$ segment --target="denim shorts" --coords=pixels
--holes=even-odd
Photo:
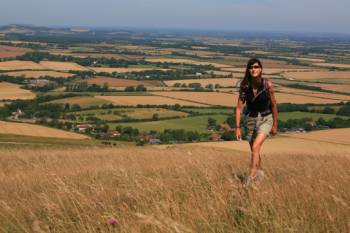
[[[272,114],[269,114],[265,116],[261,116],[260,112],[257,117],[252,117],[246,116],[245,118],[245,122],[246,138],[249,142],[253,142],[256,137],[258,133],[263,133],[267,136],[269,135],[273,125],[273,119]]]

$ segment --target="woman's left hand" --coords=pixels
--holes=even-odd
[[[276,135],[278,130],[277,125],[273,125],[272,130],[271,128],[271,133],[272,135]]]

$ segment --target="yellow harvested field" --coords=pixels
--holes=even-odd
[[[173,105],[178,104],[182,106],[205,106],[207,105],[192,102],[183,100],[179,100],[171,98],[164,97],[158,96],[96,96],[95,98],[111,102],[117,105],[135,106],[139,104],[145,105],[149,104],[150,105],[162,105],[166,104],[169,105]]]
[[[10,134],[27,136],[46,137],[56,138],[77,139],[90,139],[87,136],[62,130],[56,129],[51,128],[37,125],[24,123],[10,122],[0,121],[0,134]]]
[[[302,68],[291,68],[293,69],[287,68],[264,68],[263,70],[263,74],[274,74],[284,72],[302,71],[306,71],[310,69]],[[220,70],[225,71],[238,72],[243,73],[245,72],[245,68],[223,68]]]
[[[231,106],[233,107],[236,103],[237,97],[237,93],[232,93],[210,92],[196,92],[183,91],[179,92],[152,92],[152,94],[160,96],[164,96],[183,100],[188,100],[198,102],[204,104],[212,105]]]
[[[339,92],[348,93],[350,94],[350,85],[348,84],[327,84],[313,83],[312,86],[316,86],[326,90],[330,90]]]
[[[301,80],[324,80],[331,81],[334,79],[341,79],[350,80],[350,71],[310,71],[306,72],[287,72],[283,74],[284,77],[292,79]]]
[[[75,63],[69,62],[65,62],[47,61],[41,61],[40,64],[41,65],[45,68],[47,69],[59,71],[68,71],[72,70],[77,71],[88,71],[89,69],[85,67],[79,65]]]
[[[0,100],[6,100],[25,99],[31,99],[35,98],[35,94],[28,90],[22,89],[20,85],[4,82],[0,82]]]
[[[180,80],[176,80],[164,81],[164,83],[168,86],[172,86],[176,83],[187,84],[187,85],[191,83],[201,83],[202,87],[204,87],[209,84],[213,84],[215,86],[216,84],[220,84],[223,87],[228,87],[235,86],[237,82],[238,82],[242,79],[228,78],[214,78],[210,79],[210,78],[208,79],[192,79]]]
[[[8,46],[0,46],[0,58],[9,58],[23,55],[28,52],[32,51],[31,49],[25,48],[16,47]]]
[[[107,104],[111,102],[107,101],[106,101],[102,99],[96,98],[92,96],[78,96],[74,97],[71,97],[55,100],[47,102],[48,103],[67,104],[67,103],[71,105],[77,104],[81,106],[82,107],[87,107],[97,105]]]
[[[331,129],[325,130],[315,131],[304,133],[293,133],[285,134],[290,137],[297,138],[307,139],[315,141],[322,141],[336,143],[345,144],[350,145],[350,136],[349,138],[350,132],[350,128],[343,128],[339,129]]]
[[[116,78],[102,77],[95,77],[97,78],[89,79],[86,81],[90,84],[93,84],[102,85],[106,83],[111,87],[121,87],[132,86],[143,85],[147,87],[160,86],[162,86],[162,83],[160,81],[156,81],[148,80],[150,81],[144,80],[144,81],[125,79]]]
[[[23,61],[13,60],[15,61],[10,61],[0,62],[0,70],[44,70],[47,68],[45,68],[39,64],[31,61]]]
[[[324,95],[325,97],[318,96],[320,97],[312,96],[306,96],[300,94],[282,93],[277,92],[275,93],[278,104],[279,103],[285,103],[304,104],[308,103],[321,104],[327,104],[338,103],[344,101],[343,99],[334,99],[326,98],[326,97],[328,93],[325,93]]]
[[[348,101],[350,100],[350,96],[349,95],[345,95],[330,93],[328,93],[316,91],[307,90],[294,88],[280,87],[276,87],[276,91],[278,90],[279,92],[286,93],[297,94],[306,95],[312,97],[317,97],[327,99],[333,99],[341,101]],[[310,86],[312,85],[313,87],[313,84],[309,84]]]
[[[315,138],[311,135],[311,137],[306,139],[294,137],[278,136],[273,137],[267,139],[262,147],[262,156],[267,155],[272,155],[284,156],[287,154],[291,154],[295,155],[300,154],[307,154],[308,156],[315,155],[320,156],[339,155],[350,156],[350,145],[347,140],[346,145],[342,145],[337,143],[343,143],[345,144],[343,139],[338,140],[338,137],[330,142],[327,141],[327,139],[323,141],[319,139],[323,137]],[[192,146],[197,146],[230,149],[250,153],[248,141],[223,141],[221,142],[211,142],[195,143],[180,145],[185,147]],[[312,133],[321,133],[321,131],[317,131],[319,132],[301,133],[299,134],[305,136]],[[324,138],[327,138],[328,133],[324,132]],[[349,129],[345,131],[349,134]],[[329,137],[333,136],[330,132]]]
[[[345,64],[329,63],[314,63],[312,64],[316,66],[326,67],[330,67],[345,68],[350,68],[350,64]]]
[[[90,70],[94,70],[96,72],[102,72],[111,73],[115,72],[120,73],[137,72],[141,72],[149,70],[161,70],[165,71],[169,69],[163,69],[145,68],[120,68],[96,67],[89,67]]]
[[[189,59],[173,58],[167,58],[163,57],[165,58],[146,58],[145,60],[149,62],[158,62],[165,63],[163,62],[172,63],[180,63],[198,65],[211,65],[218,68],[228,67],[228,65],[211,62],[201,61],[197,61]]]
[[[19,76],[29,78],[38,78],[47,76],[52,77],[59,77],[68,78],[74,76],[74,74],[62,72],[52,71],[16,71],[12,72],[8,72],[4,73],[3,74],[11,76]]]

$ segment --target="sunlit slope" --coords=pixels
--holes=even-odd
[[[49,150],[45,149],[7,149],[1,151],[0,162],[1,169],[0,178],[0,229],[4,232],[46,232],[48,228],[53,232],[145,232],[335,232],[347,232],[349,211],[350,189],[348,182],[350,161],[348,157],[331,154],[322,156],[293,153],[274,154],[265,159],[263,164],[268,178],[254,189],[244,190],[240,182],[246,173],[249,160],[248,153],[221,148],[193,147],[175,147],[165,149],[147,147],[139,148],[101,148]]]

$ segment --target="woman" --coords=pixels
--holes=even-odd
[[[259,59],[253,58],[248,61],[246,69],[245,76],[240,85],[240,91],[236,108],[236,128],[235,132],[237,140],[242,140],[241,125],[240,127],[241,118],[241,114],[244,104],[246,104],[245,119],[245,125],[248,142],[249,141],[251,153],[250,171],[245,181],[243,186],[250,186],[256,181],[262,180],[264,177],[264,173],[261,167],[261,160],[260,153],[261,147],[266,138],[270,133],[274,136],[277,132],[277,105],[271,81],[268,79],[262,77],[262,65]]]

